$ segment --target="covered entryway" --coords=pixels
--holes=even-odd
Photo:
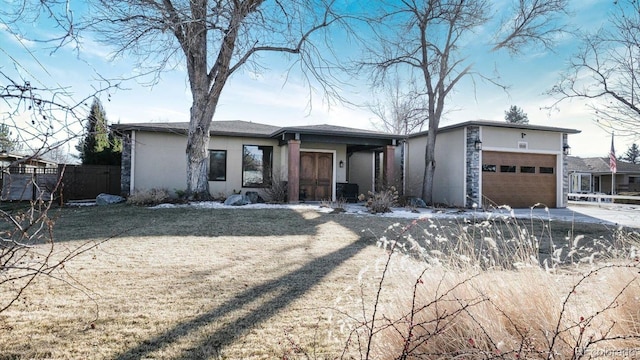
[[[300,186],[300,200],[313,201],[332,200],[333,168],[333,154],[320,152],[300,152],[300,178],[299,182]]]
[[[483,206],[491,206],[508,205],[514,208],[530,207],[539,203],[552,208],[557,207],[557,166],[556,155],[550,154],[537,154],[485,151],[482,155],[482,184]]]

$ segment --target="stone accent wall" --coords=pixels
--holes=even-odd
[[[562,195],[560,203],[556,206],[565,208],[568,204],[569,182],[568,160],[568,156],[565,153],[564,149],[568,144],[568,134],[562,134],[562,145],[563,143],[562,156],[563,171],[562,178]]]
[[[121,195],[126,196],[130,195],[129,193],[130,189],[131,171],[132,144],[131,139],[131,133],[127,133],[122,135],[123,148],[121,158]]]
[[[475,203],[478,207],[482,207],[482,203],[479,197],[480,191],[480,178],[481,174],[480,151],[475,149],[475,142],[480,136],[480,130],[478,126],[467,126],[466,149],[466,207],[471,208]]]

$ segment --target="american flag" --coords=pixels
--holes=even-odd
[[[610,170],[613,174],[617,172],[617,164],[615,152],[614,143],[614,135],[612,132],[612,136],[611,147],[609,157],[609,164]]]

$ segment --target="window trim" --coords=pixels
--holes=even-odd
[[[242,188],[263,188],[271,186],[272,179],[273,175],[273,161],[274,147],[270,145],[243,144],[242,147],[241,174]],[[248,147],[256,147],[263,152],[262,157],[262,183],[247,183],[245,176],[245,149]],[[268,168],[265,174],[265,161],[264,150],[269,148],[269,156],[267,160],[268,162]]]
[[[227,181],[227,150],[215,149],[209,149],[209,162],[208,177],[208,181],[213,181],[222,182]],[[223,174],[223,178],[221,179],[212,177],[212,157],[213,153],[223,153],[224,155],[223,161],[224,163]]]

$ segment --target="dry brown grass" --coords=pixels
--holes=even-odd
[[[120,236],[109,241],[90,253],[66,265],[63,276],[79,289],[44,278],[29,289],[22,302],[3,314],[0,324],[0,359],[62,358],[123,359],[158,358],[166,359],[217,358],[274,358],[293,351],[285,333],[296,338],[294,342],[306,351],[336,355],[341,345],[327,340],[327,307],[344,288],[377,251],[372,242],[357,232],[312,211],[292,212],[286,214],[294,221],[306,221],[308,228],[291,235],[260,236]]]
[[[336,358],[341,356],[348,333],[349,318],[361,316],[363,308],[371,304],[375,292],[362,292],[357,282],[375,285],[386,254],[375,246],[378,234],[397,220],[344,214],[319,214],[313,211],[273,210],[149,209],[117,205],[103,208],[64,209],[55,214],[57,247],[60,255],[80,242],[114,236],[111,240],[68,263],[57,275],[63,281],[41,277],[27,292],[21,302],[0,315],[0,359],[199,359]],[[558,294],[563,289],[524,285],[534,280],[528,272],[496,272],[480,274],[466,291],[469,296],[493,289],[513,303],[510,307],[523,310],[523,319],[510,315],[511,320],[526,322],[532,317],[546,319],[555,307],[544,307],[547,292]],[[411,289],[402,279],[414,282],[397,266],[386,300],[397,301],[395,296]],[[452,274],[433,271],[427,283],[454,284],[469,273]],[[462,330],[447,335],[446,343],[460,341],[468,335]],[[491,319],[494,315],[487,309],[476,315],[477,319]],[[540,285],[552,279],[550,274],[540,272]],[[639,317],[633,308],[625,308],[629,318]],[[393,343],[391,336],[377,345]],[[505,288],[487,285],[501,282]],[[556,281],[560,287],[572,282]],[[358,349],[352,348],[351,355],[358,355]]]
[[[635,358],[640,355],[640,321],[638,267],[621,264],[602,267],[585,278],[588,269],[553,274],[538,268],[528,268],[514,271],[492,270],[479,272],[447,269],[442,267],[423,272],[424,265],[412,259],[397,256],[390,263],[375,325],[376,332],[372,339],[371,359],[400,359],[404,350],[409,354],[406,358],[434,359],[453,358],[476,359],[504,358],[513,359],[572,359],[578,353],[591,354],[600,359]],[[366,342],[367,330],[361,325],[365,322],[371,323],[373,303],[370,299],[366,305],[368,318],[356,317],[346,324],[356,331],[351,336]],[[365,292],[371,294],[377,292],[377,283],[371,280],[380,277],[379,269],[365,278]]]

